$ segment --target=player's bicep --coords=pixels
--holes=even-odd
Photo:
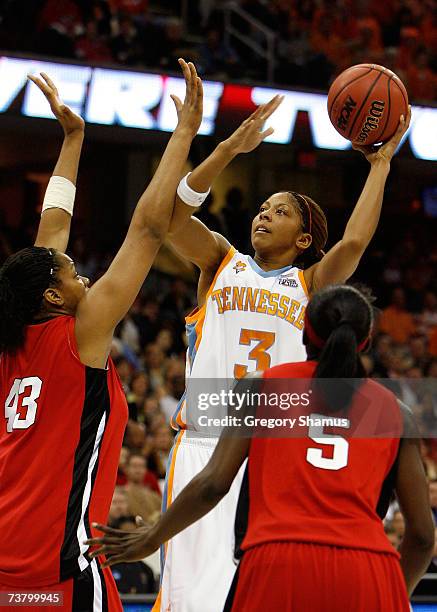
[[[192,262],[202,270],[210,270],[218,267],[224,257],[231,247],[228,241],[220,234],[213,232],[198,219],[193,217],[182,227],[181,231],[171,234],[168,238],[169,242],[178,254]]]

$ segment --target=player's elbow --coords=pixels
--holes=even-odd
[[[200,495],[203,502],[210,504],[216,504],[226,495],[230,488],[230,484],[223,481],[215,475],[211,473],[212,474],[205,474],[202,478],[200,484]]]
[[[432,554],[435,544],[435,529],[432,521],[428,521],[420,524],[412,525],[406,524],[405,533],[404,538],[412,544],[416,550],[420,550],[424,552]]]
[[[369,241],[359,236],[352,236],[350,237],[344,237],[342,240],[342,250],[347,257],[358,258],[362,256],[368,245]]]

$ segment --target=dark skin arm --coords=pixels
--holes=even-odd
[[[107,560],[101,565],[104,567],[123,562],[129,562],[141,560],[156,551],[160,546],[204,516],[216,506],[229,490],[233,481],[249,451],[250,438],[230,437],[222,435],[207,466],[186,486],[162,516],[158,523],[151,528],[142,526],[133,532],[126,532],[97,524],[93,526],[104,533],[104,537],[87,540],[86,544],[100,547],[89,556],[106,555]]]
[[[408,594],[411,595],[414,589],[426,571],[432,558],[434,545],[434,524],[430,505],[428,485],[420,453],[420,435],[411,412],[403,403],[401,407],[404,417],[405,438],[401,439],[398,461],[398,468],[395,489],[399,503],[405,522],[405,533],[399,550],[401,555],[401,567],[405,578]]]
[[[52,111],[64,131],[64,140],[59,157],[53,172],[53,176],[60,176],[65,178],[75,185],[76,183],[79,163],[84,136],[85,121],[61,101],[57,88],[47,74],[41,72],[41,77],[29,76],[30,80],[41,90],[49,103]],[[68,244],[72,216],[60,208],[50,208],[42,213],[34,246],[40,246],[56,249],[64,253]]]

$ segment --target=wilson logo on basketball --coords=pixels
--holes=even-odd
[[[366,140],[370,132],[377,129],[379,125],[380,120],[384,112],[385,106],[385,102],[376,100],[371,103],[371,106],[368,115],[365,120],[362,128],[357,138],[357,142],[364,143]]]
[[[351,115],[353,112],[357,104],[350,95],[349,95],[344,104],[342,109],[339,114],[337,122],[337,126],[339,130],[345,131]]]

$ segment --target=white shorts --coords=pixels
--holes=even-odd
[[[164,552],[165,558],[161,581],[160,593],[152,612],[222,612],[236,569],[236,565],[233,558],[235,513],[245,466],[244,462],[229,492],[212,511],[168,542]],[[163,504],[168,506],[192,478],[200,472],[208,462],[217,443],[217,439],[199,437],[191,432],[181,432],[176,439],[167,472],[166,485]]]

